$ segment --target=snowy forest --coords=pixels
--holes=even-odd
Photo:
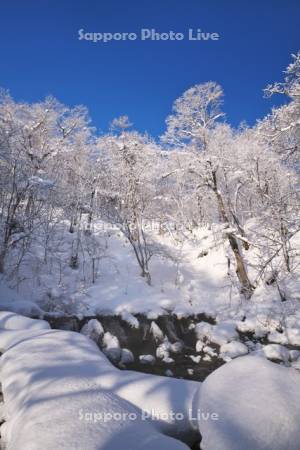
[[[69,107],[50,96],[37,103],[16,102],[6,89],[0,93],[0,319],[1,382],[4,402],[0,403],[1,445],[8,450],[74,449],[83,450],[149,449],[256,450],[300,450],[300,384],[300,57],[292,54],[290,64],[261,93],[267,98],[280,97],[283,101],[252,127],[243,122],[236,128],[227,123],[223,88],[213,80],[192,86],[175,99],[162,136],[155,138],[137,131],[127,115],[113,119],[106,134],[94,128],[86,106]],[[100,422],[91,412],[97,410],[122,413],[150,410],[155,408],[167,416],[149,420]],[[185,417],[197,408],[208,414],[220,414],[220,420]],[[184,420],[166,414],[171,410],[184,416]]]
[[[52,276],[54,285],[65,287],[70,268],[74,271],[82,289],[101,281],[101,265],[105,265],[106,245],[102,238],[117,229],[130,246],[141,276],[148,285],[153,285],[151,264],[154,259],[167,259],[177,267],[178,276],[174,283],[180,283],[180,253],[172,255],[163,241],[164,235],[171,238],[176,250],[187,241],[196,242],[198,230],[205,228],[214,234],[215,245],[222,245],[226,253],[228,282],[241,297],[249,300],[261,284],[274,285],[282,301],[290,297],[286,285],[295,278],[299,264],[298,233],[300,229],[299,214],[299,131],[300,53],[286,69],[284,81],[266,87],[265,96],[284,95],[287,100],[283,106],[274,109],[251,129],[244,123],[236,130],[227,124],[223,106],[223,92],[221,86],[213,82],[193,86],[174,102],[172,113],[166,120],[166,130],[159,142],[133,130],[127,115],[114,119],[107,134],[99,136],[90,123],[88,112],[83,106],[69,108],[50,96],[43,102],[34,104],[18,103],[6,92],[1,93],[0,115],[1,175],[1,226],[0,271],[18,290],[29,282],[31,287],[43,285],[43,272]],[[68,232],[69,254],[62,257],[61,241]],[[58,300],[56,308],[62,308],[70,291],[61,293],[61,305]],[[208,248],[202,251],[199,243],[199,258],[205,258]],[[54,293],[46,292],[50,301]]]

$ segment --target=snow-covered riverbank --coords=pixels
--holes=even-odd
[[[170,448],[183,449],[187,446],[161,434],[172,435],[191,442],[197,439],[197,423],[193,424],[189,420],[194,395],[198,388],[199,383],[128,372],[120,371],[111,364],[92,341],[78,333],[50,330],[48,325],[44,322],[35,321],[8,313],[1,313],[0,350],[5,353],[1,358],[1,380],[5,404],[5,422],[1,429],[1,435],[8,448],[16,450],[52,449],[113,449],[128,448],[165,449]],[[99,420],[101,414],[113,417],[109,420]],[[180,412],[180,419],[175,418]]]
[[[99,350],[94,342],[81,334],[67,331],[51,330],[46,322],[27,318],[8,312],[0,312],[1,381],[4,400],[1,409],[4,422],[1,427],[2,442],[8,450],[60,450],[69,449],[102,450],[132,449],[164,450],[169,448],[182,450],[199,439],[199,431],[203,438],[201,446],[202,450],[280,450],[284,448],[298,450],[300,410],[300,377],[298,372],[291,368],[280,367],[259,357],[251,356],[241,357],[217,370],[202,383],[117,370]]]

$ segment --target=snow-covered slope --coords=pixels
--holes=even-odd
[[[36,302],[44,309],[91,315],[97,313],[123,314],[128,313],[145,313],[153,317],[171,311],[179,316],[204,312],[210,315],[222,317],[241,316],[245,313],[254,316],[258,314],[272,314],[276,309],[281,316],[299,309],[299,273],[288,274],[280,281],[282,290],[287,293],[287,301],[282,303],[276,284],[268,285],[259,282],[250,302],[245,302],[239,292],[233,263],[228,269],[228,257],[230,253],[228,245],[222,237],[222,232],[218,226],[209,229],[204,227],[182,233],[161,235],[155,230],[151,230],[151,237],[160,249],[158,254],[154,255],[150,262],[152,285],[148,286],[141,274],[131,246],[121,233],[107,224],[100,221],[95,223],[93,237],[83,234],[82,239],[82,252],[78,269],[70,269],[69,261],[74,236],[68,232],[67,226],[59,226],[52,238],[51,244],[57,253],[49,253],[47,264],[43,258],[42,246],[37,236],[30,254],[20,266],[18,281],[13,290],[7,288],[7,280],[0,278],[0,308],[17,311],[30,314],[30,308],[34,309],[34,305],[23,301]],[[250,266],[256,261],[255,247],[244,254],[248,262],[251,278],[256,278]],[[94,270],[94,283],[92,282],[91,247],[98,249]],[[293,243],[295,251],[300,248],[300,237],[295,237]],[[33,314],[38,317],[42,312],[36,309]]]

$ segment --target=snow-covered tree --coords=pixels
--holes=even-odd
[[[227,227],[227,237],[236,262],[236,271],[241,287],[242,292],[249,297],[254,289],[249,279],[245,262],[237,235],[241,233],[241,226],[237,218],[229,208],[231,201],[227,186],[227,170],[233,137],[229,127],[224,125],[218,127],[218,120],[225,115],[221,112],[222,96],[222,89],[215,83],[209,82],[187,90],[174,104],[174,114],[167,119],[167,129],[162,141],[185,147],[194,153],[194,159],[187,169],[195,181],[195,188],[200,196],[200,192],[210,191],[214,195],[217,207],[220,222]]]
[[[265,91],[265,95],[269,97],[275,94],[279,94],[283,95],[288,99],[288,103],[278,108],[273,108],[272,113],[265,118],[259,125],[260,131],[270,145],[282,156],[284,161],[297,167],[297,170],[300,170],[300,51],[296,55],[292,55],[293,61],[287,68],[285,72],[285,78],[283,82],[278,82],[272,85],[268,85]]]
[[[153,200],[155,196],[155,178],[153,169],[156,165],[157,156],[156,147],[148,138],[135,132],[121,131],[120,135],[108,135],[99,139],[98,143],[100,154],[98,162],[100,171],[103,175],[101,194],[104,201],[102,208],[107,220],[117,225],[129,241],[132,247],[141,270],[141,275],[146,278],[150,285],[151,279],[149,268],[149,262],[153,254],[153,248],[145,230],[146,225],[151,223]]]
[[[76,184],[69,185],[68,190],[65,183],[69,171],[75,170],[76,164],[75,153],[87,147],[89,134],[87,114],[85,108],[81,107],[70,109],[51,97],[42,102],[33,104],[19,103],[15,102],[7,93],[3,93],[0,102],[0,170],[1,174],[0,215],[1,238],[0,247],[0,271],[4,271],[5,260],[11,248],[24,248],[29,245],[33,235],[48,217],[49,208],[64,208],[66,198],[72,196],[76,188]]]
[[[184,92],[184,94],[175,101],[173,107],[173,113],[166,119],[167,129],[165,133],[162,137],[162,141],[169,144],[178,146],[191,145],[196,146],[197,150],[202,149],[207,143],[209,131],[214,127],[218,120],[224,117],[224,113],[220,110],[223,100],[223,92],[221,87],[215,82],[207,82],[207,83],[196,85]]]

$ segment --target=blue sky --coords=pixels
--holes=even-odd
[[[17,100],[38,101],[50,93],[68,105],[83,104],[88,107],[94,124],[99,130],[105,131],[109,122],[115,117],[124,114],[128,115],[137,129],[157,136],[163,133],[165,118],[171,111],[172,103],[181,93],[192,85],[210,80],[216,81],[223,86],[225,93],[224,108],[228,121],[235,126],[244,120],[251,124],[268,112],[273,104],[278,104],[282,99],[264,100],[262,90],[269,82],[281,79],[283,70],[290,61],[290,54],[300,49],[300,0],[104,0],[25,0],[0,1],[0,86],[8,89]],[[139,32],[141,28],[153,28],[161,32],[175,31],[186,33],[189,28],[220,33],[220,40],[207,42],[175,41],[117,41],[104,44],[78,40],[78,30],[83,28],[87,32]]]

